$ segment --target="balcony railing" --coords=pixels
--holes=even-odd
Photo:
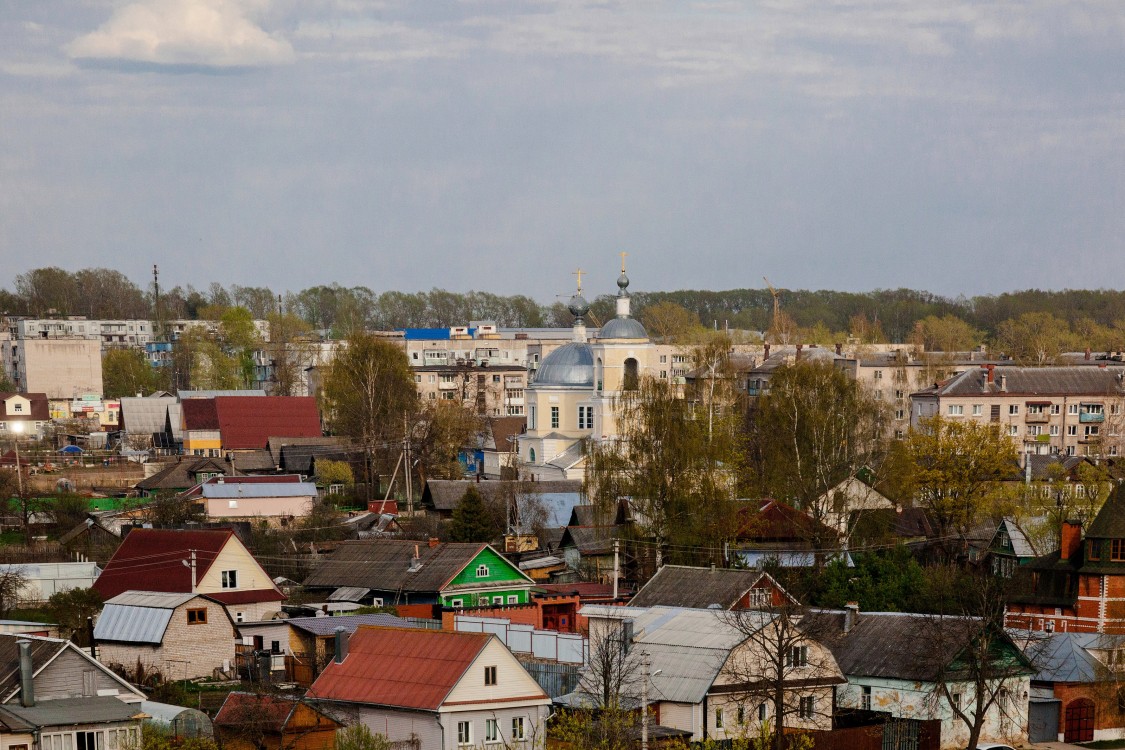
[[[1104,413],[1088,413],[1084,412],[1079,414],[1079,423],[1102,423],[1105,419]]]
[[[1050,416],[1048,413],[1027,413],[1025,416],[1025,422],[1031,424],[1041,424],[1049,422]]]

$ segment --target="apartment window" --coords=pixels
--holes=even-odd
[[[1077,425],[1067,425],[1067,436],[1077,436]]]
[[[736,712],[736,720],[739,725],[744,725],[746,716],[745,715],[745,706],[739,705]]]
[[[1088,404],[1085,408],[1085,413],[1090,414],[1096,415],[1100,415],[1104,414],[1104,409],[1103,405],[1099,404]]]
[[[660,378],[663,379],[667,379],[668,375],[667,370],[661,370],[660,373]]]
[[[1059,436],[1059,425],[1049,425],[1049,434],[1052,436]]]
[[[1032,415],[1038,415],[1044,413],[1044,406],[1039,404],[1029,404],[1027,407],[1027,414]]]
[[[435,374],[429,374],[428,377],[428,383],[433,384],[437,382],[437,378]]]
[[[1111,543],[1111,555],[1110,559],[1113,561],[1121,561],[1125,560],[1125,540],[1121,539],[1113,539]]]
[[[578,406],[578,429],[593,429],[593,406]]]
[[[472,745],[472,724],[468,721],[461,721],[457,723],[457,744],[460,746],[467,746]]]
[[[204,607],[197,609],[188,609],[186,613],[187,621],[188,625],[201,624],[207,624],[207,611]]]
[[[512,728],[511,739],[517,741],[522,741],[526,739],[526,725],[524,717],[514,717],[512,720]]]
[[[559,415],[559,407],[555,406],[551,407],[551,428],[555,429],[559,428],[560,424]]]
[[[1017,436],[1019,431],[1018,425],[1014,424],[1009,425],[1008,432],[1010,436]]]
[[[787,667],[791,667],[798,668],[807,666],[807,655],[808,647],[804,645],[792,647],[787,655]]]
[[[1119,415],[1121,412],[1121,408],[1120,404],[1111,404],[1110,409],[1110,415]]]
[[[486,719],[485,724],[485,743],[495,743],[499,742],[499,734],[498,719]]]
[[[963,415],[964,411],[964,405],[951,404],[947,406],[947,414],[950,416],[958,416]]]
[[[505,408],[508,416],[519,416],[523,415],[523,406],[509,406]]]
[[[883,372],[880,370],[875,370],[873,374],[874,379],[878,380],[883,378]]]
[[[1042,425],[1027,425],[1027,434],[1030,436],[1037,436],[1041,434],[1042,429]]]
[[[484,564],[480,564],[476,569],[476,577],[480,578],[484,578],[489,576],[489,567]]]
[[[221,572],[221,587],[224,589],[230,589],[237,588],[238,585],[237,580],[237,570],[225,570]]]
[[[495,383],[500,383],[501,381],[501,376],[499,375],[495,375],[495,373],[492,377],[492,382]]]
[[[883,393],[882,389],[876,389],[874,393],[876,401],[877,400],[882,400],[883,398]]]
[[[815,708],[815,696],[801,696],[799,704],[799,718],[804,719],[809,719],[814,716]]]
[[[906,418],[906,414],[904,409],[897,409],[895,412],[895,419],[901,420]]]
[[[902,390],[895,390],[895,398],[897,399],[901,399],[905,397],[905,392]]]
[[[767,703],[763,702],[759,704],[758,711],[758,720],[763,721],[767,718],[768,712]]]
[[[516,388],[506,389],[506,397],[509,399],[522,399],[524,396],[524,390]]]
[[[1019,404],[1010,404],[1008,411],[1009,415],[1019,415]]]
[[[455,396],[454,392],[450,391],[444,391],[442,395],[443,400],[454,400]]]
[[[1052,404],[1050,408],[1050,413],[1053,415],[1059,415],[1061,412],[1061,405],[1057,404]]]
[[[1110,445],[1107,453],[1111,456],[1118,456],[1118,445]]]
[[[1068,404],[1068,415],[1079,415],[1079,404]]]
[[[434,392],[429,392],[428,396],[430,400],[436,400],[436,393]]]
[[[421,375],[416,375],[415,374],[414,379],[416,383],[421,383],[422,379]]]
[[[660,364],[665,364],[667,361],[667,355],[660,355],[659,360]]]
[[[868,711],[872,710],[872,703],[871,686],[863,686],[861,696],[861,704],[860,708],[863,710]]]
[[[1099,426],[1095,425],[1087,425],[1084,429],[1084,433],[1086,437],[1096,436],[1099,434],[1100,430]]]
[[[484,682],[486,686],[495,686],[497,683],[497,666],[486,666],[484,669]]]
[[[716,708],[714,714],[715,712],[715,728],[723,728],[723,708]]]

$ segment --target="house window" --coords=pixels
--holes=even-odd
[[[768,588],[754,588],[749,593],[749,604],[751,608],[765,608],[771,606],[772,602],[772,591]]]
[[[551,428],[555,429],[559,428],[559,407],[555,406],[550,407],[551,411]]]
[[[804,719],[809,719],[814,716],[815,708],[815,696],[801,696],[799,704],[799,718]]]
[[[197,609],[188,609],[186,613],[187,620],[187,624],[191,625],[198,624],[207,624],[207,609],[203,608],[199,608]]]
[[[512,720],[512,728],[511,739],[517,741],[522,741],[526,739],[526,726],[524,717],[514,717]]]
[[[487,686],[493,686],[497,684],[497,666],[486,666],[484,669],[484,684]]]
[[[271,654],[281,654],[281,650],[280,641],[271,641],[270,650]]]
[[[228,509],[237,509],[238,507],[238,501],[236,500],[229,500],[228,503]]]
[[[715,728],[723,728],[723,708],[715,708]]]
[[[518,595],[507,595],[507,604],[518,604],[519,600]]]
[[[14,412],[18,413],[23,411],[23,405],[19,403],[15,403],[14,405],[13,403],[14,411]]]
[[[459,598],[450,600],[450,606],[454,608],[463,608],[464,604],[463,603],[463,599]]]
[[[982,416],[983,412],[983,408],[981,404],[974,404],[972,407],[972,416]]]
[[[221,574],[221,587],[224,589],[232,589],[237,588],[237,570],[224,570]]]
[[[578,429],[593,429],[593,406],[578,406]]]
[[[736,720],[739,725],[744,725],[746,716],[745,715],[745,708],[742,704],[737,707]]]
[[[875,370],[874,373],[874,379],[882,379],[884,373],[880,370]]]
[[[244,621],[244,612],[239,611],[235,613],[235,621],[240,623]]]
[[[952,707],[956,710],[960,710],[961,706],[962,698],[961,693],[957,692],[951,694],[951,703]]]
[[[963,415],[964,411],[964,406],[960,405],[950,404],[947,408],[947,412],[949,416],[958,416]]]
[[[472,724],[468,721],[459,721],[457,724],[457,744],[460,746],[468,746],[472,745]]]
[[[1067,410],[1068,415],[1079,415],[1079,404],[1069,404],[1068,407],[1068,412]]]
[[[493,375],[492,378],[492,382],[495,383],[500,383],[501,379],[499,375]]]
[[[485,724],[485,736],[484,741],[489,744],[499,742],[499,734],[498,719],[486,719]]]
[[[491,598],[494,605],[504,605],[504,596],[495,596]]]
[[[767,718],[768,712],[767,704],[763,701],[758,708],[758,717],[759,721],[763,721]]]
[[[480,564],[476,569],[476,578],[485,578],[489,576],[489,567],[484,564]]]
[[[787,655],[787,667],[796,668],[807,667],[807,653],[808,647],[804,645],[791,647]]]
[[[860,708],[863,710],[868,711],[872,710],[872,703],[871,686],[863,686],[861,696],[861,704]]]
[[[1125,560],[1125,540],[1121,539],[1113,539],[1111,545],[1111,561],[1120,561]]]

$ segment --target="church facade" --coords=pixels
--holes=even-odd
[[[619,434],[614,403],[622,392],[636,388],[642,376],[652,374],[657,352],[642,324],[631,316],[628,278],[623,267],[617,282],[616,316],[602,327],[595,338],[588,338],[585,319],[590,307],[581,292],[581,283],[569,303],[569,310],[575,317],[572,341],[552,352],[540,364],[526,391],[528,420],[526,433],[519,437],[519,455],[522,475],[540,481],[583,478],[585,469],[584,449],[587,439],[612,439]]]

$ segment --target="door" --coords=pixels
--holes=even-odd
[[[1029,704],[1029,741],[1034,742],[1057,742],[1058,738],[1060,700],[1032,700]]]
[[[1064,741],[1068,743],[1088,742],[1093,740],[1094,732],[1095,708],[1094,702],[1084,697],[1073,701],[1067,705],[1065,712],[1065,726]]]

